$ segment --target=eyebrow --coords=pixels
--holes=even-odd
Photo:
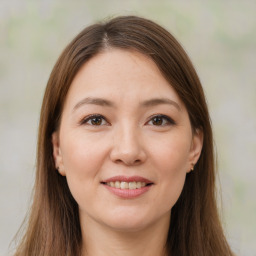
[[[103,106],[112,107],[116,106],[110,101],[102,98],[96,98],[89,97],[85,98],[78,102],[73,109],[74,112],[75,110],[83,105],[88,104]]]
[[[115,107],[115,104],[112,102],[106,99],[101,98],[97,98],[87,97],[78,102],[73,109],[73,111],[86,104],[90,104],[94,105],[111,107]],[[147,100],[142,102],[140,105],[144,107],[149,107],[165,104],[171,105],[175,107],[180,111],[181,111],[181,108],[178,103],[170,99],[166,98],[152,98],[154,99]]]
[[[145,100],[147,101],[142,102],[142,106],[147,107],[149,107],[163,104],[167,104],[171,105],[175,107],[180,111],[181,111],[181,108],[178,103],[170,99],[166,98],[153,98],[155,99]]]

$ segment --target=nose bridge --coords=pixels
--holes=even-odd
[[[113,142],[113,146],[111,154],[112,160],[116,162],[122,162],[128,165],[138,164],[144,161],[146,156],[142,143],[141,139],[140,128],[127,120],[126,122],[121,123],[115,127]]]

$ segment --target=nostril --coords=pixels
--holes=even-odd
[[[130,159],[117,159],[116,158],[115,163],[124,163],[125,165],[129,165],[131,166],[141,164],[142,161],[139,159],[134,160]]]
[[[136,138],[131,137],[131,132],[134,132],[129,130],[129,134],[125,135],[124,134],[124,138],[119,139],[118,143],[116,142],[114,143],[110,153],[110,157],[113,162],[118,163],[122,163],[126,165],[138,165],[145,161],[146,157],[146,153],[143,148],[140,144],[138,139]]]
[[[136,165],[141,163],[141,161],[140,160],[136,160],[131,164]]]

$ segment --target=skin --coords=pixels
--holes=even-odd
[[[78,203],[83,240],[83,255],[92,255],[96,256],[107,255],[165,255],[164,245],[166,240],[172,208],[179,197],[183,187],[186,175],[197,161],[201,152],[203,136],[199,130],[193,133],[186,108],[175,91],[162,75],[153,61],[140,53],[133,51],[114,49],[108,49],[97,55],[83,65],[73,80],[65,102],[59,131],[55,132],[52,137],[55,164],[61,175],[66,176],[71,193]],[[140,176],[148,179],[153,182],[148,191],[138,197],[130,199],[121,198],[109,191],[101,182],[116,175],[133,176]],[[157,101],[151,102],[155,99],[168,99],[169,103]],[[94,114],[103,116],[92,119],[87,117]],[[111,107],[101,100],[110,101]],[[91,98],[102,99],[96,101]],[[159,116],[164,114],[167,118]]]

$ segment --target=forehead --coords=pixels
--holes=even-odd
[[[148,97],[164,97],[168,96],[182,104],[176,92],[162,74],[152,59],[147,56],[136,51],[116,49],[108,49],[96,55],[82,66],[72,82],[66,101],[74,103],[83,97],[101,97],[119,101],[127,99],[134,100],[148,100]]]

